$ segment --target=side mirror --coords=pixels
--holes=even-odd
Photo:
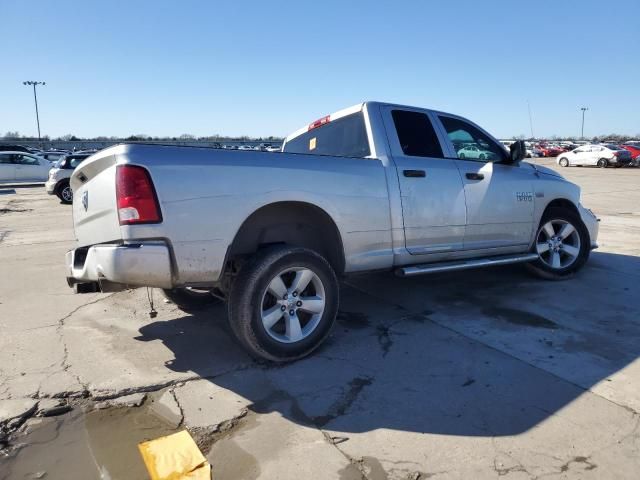
[[[522,160],[526,157],[526,148],[524,140],[519,140],[510,145],[510,160],[512,164],[516,164]]]

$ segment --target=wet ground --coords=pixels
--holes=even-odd
[[[324,347],[308,359],[278,367],[252,362],[229,336],[225,310],[221,305],[186,314],[154,294],[158,316],[151,319],[145,290],[74,296],[64,282],[64,253],[73,243],[70,209],[38,189],[17,188],[15,193],[0,196],[0,402],[0,445],[13,456],[0,458],[0,479],[47,478],[118,478],[145,478],[136,442],[186,427],[209,458],[216,479],[297,478],[331,479],[518,478],[635,478],[640,470],[640,298],[636,293],[640,275],[640,169],[561,168],[561,172],[583,187],[583,202],[602,218],[600,245],[583,271],[569,282],[544,282],[528,276],[519,266],[399,280],[389,273],[354,277],[344,283],[338,325]]]
[[[147,478],[146,470],[137,448],[138,443],[175,432],[176,428],[144,407],[112,408],[85,413],[79,408],[60,416],[34,419],[28,422],[24,429],[26,433],[17,438],[10,453],[0,457],[0,479],[78,479],[91,480],[120,479],[140,479]]]

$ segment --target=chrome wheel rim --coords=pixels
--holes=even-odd
[[[580,253],[581,242],[578,230],[569,221],[558,219],[547,221],[541,228],[538,233],[536,241],[536,250],[542,262],[554,270],[560,270],[569,267],[577,261]]]
[[[293,267],[282,271],[271,279],[262,296],[261,309],[261,320],[264,328],[268,335],[275,340],[282,343],[294,343],[305,339],[315,331],[319,324],[325,310],[326,300],[324,287],[318,275],[308,268],[302,267]]]
[[[73,195],[70,186],[67,186],[62,190],[61,195],[64,201],[72,201]]]

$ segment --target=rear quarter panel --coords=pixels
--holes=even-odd
[[[307,202],[323,209],[335,222],[342,238],[347,272],[391,267],[392,257],[389,206],[385,168],[379,160],[250,151],[246,152],[182,147],[132,146],[119,156],[118,163],[128,163],[146,166],[150,171],[162,209],[163,223],[157,225],[121,226],[122,239],[165,238],[171,244],[174,252],[178,283],[209,283],[219,278],[227,250],[245,219],[255,211],[269,204],[284,201]]]

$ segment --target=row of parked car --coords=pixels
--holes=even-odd
[[[63,150],[42,150],[16,145],[0,145],[0,183],[39,183],[44,182],[47,192],[52,195],[57,195],[63,203],[72,203],[73,195],[69,180],[74,169],[85,159],[98,150],[67,151]],[[618,167],[623,166],[640,166],[640,142],[630,142],[620,145],[608,143],[579,145],[564,144],[564,145],[541,143],[527,147],[527,157],[556,157],[556,161],[561,167],[578,166]],[[496,155],[488,149],[484,149],[477,145],[456,145],[459,158],[477,159],[490,161]],[[220,145],[216,148],[239,150],[279,151],[281,147],[266,142],[256,146],[240,145],[241,146]]]
[[[612,143],[586,144],[574,144],[566,142],[562,144],[542,143],[534,144],[527,146],[527,157],[555,157],[559,165],[563,167],[574,166],[598,166],[602,168],[613,166],[640,166],[640,142],[632,141],[620,145]],[[503,142],[508,149],[508,142]]]
[[[96,149],[75,151],[59,150],[43,150],[17,145],[0,145],[0,184],[5,183],[27,184],[44,182],[47,193],[58,196],[62,203],[70,204],[73,200],[73,194],[70,184],[70,178],[75,168],[85,159],[97,151]],[[215,148],[238,150],[280,151],[280,146],[268,143],[263,143],[256,146],[240,145],[214,145]]]
[[[17,184],[44,183],[48,193],[53,195],[57,195],[63,203],[72,203],[73,195],[69,183],[72,171],[83,161],[98,150],[84,150],[72,152],[64,150],[49,150],[45,151],[19,145],[0,145],[0,183],[13,183]]]

